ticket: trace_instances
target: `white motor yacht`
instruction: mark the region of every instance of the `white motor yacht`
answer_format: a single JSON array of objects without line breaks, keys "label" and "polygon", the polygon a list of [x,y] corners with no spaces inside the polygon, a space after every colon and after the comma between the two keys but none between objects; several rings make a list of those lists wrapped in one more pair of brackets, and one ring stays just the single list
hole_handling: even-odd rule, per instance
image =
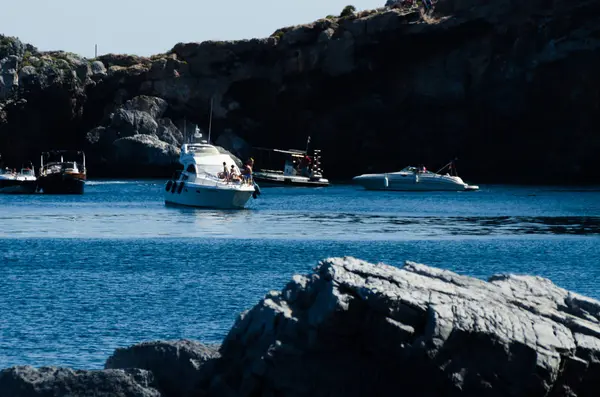
[{"label": "white motor yacht", "polygon": [[37,186],[37,179],[33,170],[33,167],[29,168],[22,168],[19,173],[6,169],[0,169],[0,193],[13,193],[24,194],[35,193]]},{"label": "white motor yacht", "polygon": [[227,209],[244,208],[251,197],[256,197],[257,188],[251,178],[232,178],[224,172],[224,163],[228,171],[233,170],[234,175],[240,175],[240,171],[234,160],[230,155],[222,153],[214,146],[204,140],[194,143],[183,143],[179,161],[183,166],[183,170],[178,172],[174,178],[166,183],[164,195],[165,203],[196,207]]},{"label": "white motor yacht", "polygon": [[[423,167],[408,166],[397,172],[374,174],[364,174],[353,178],[354,182],[368,190],[416,191],[472,191],[480,189],[477,185],[470,185],[464,182],[456,173],[456,169],[452,161],[435,173],[427,170]],[[449,167],[449,173],[440,174],[441,171]]]}]

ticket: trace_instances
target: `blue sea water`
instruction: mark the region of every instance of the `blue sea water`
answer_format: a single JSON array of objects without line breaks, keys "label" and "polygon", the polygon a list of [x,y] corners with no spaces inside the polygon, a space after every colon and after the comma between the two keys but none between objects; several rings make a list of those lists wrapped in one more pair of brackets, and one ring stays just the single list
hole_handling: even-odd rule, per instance
[{"label": "blue sea water", "polygon": [[162,197],[163,181],[89,181],[84,196],[0,195],[0,368],[15,365],[58,365],[76,368],[100,368],[115,348],[153,339],[195,338],[205,342],[220,342],[240,312],[253,306],[268,290],[281,289],[293,274],[310,272],[321,258],[349,255],[400,267],[407,259],[448,269],[483,279],[500,272],[536,274],[549,278],[562,287],[600,299],[600,188],[581,188],[482,186],[479,192],[438,192],[430,193],[368,192],[352,186],[332,186],[325,188],[263,188],[263,195],[241,211],[216,211],[165,206]]}]

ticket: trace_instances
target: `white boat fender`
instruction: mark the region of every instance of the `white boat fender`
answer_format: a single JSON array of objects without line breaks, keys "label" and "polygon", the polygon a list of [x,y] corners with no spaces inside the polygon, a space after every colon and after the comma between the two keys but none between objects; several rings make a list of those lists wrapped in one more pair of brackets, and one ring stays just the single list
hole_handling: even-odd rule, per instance
[{"label": "white boat fender", "polygon": [[177,193],[179,194],[181,193],[184,186],[184,183],[186,183],[182,181],[179,186]]},{"label": "white boat fender", "polygon": [[415,174],[415,183],[419,183],[419,175],[417,174]]},{"label": "white boat fender", "polygon": [[384,177],[384,187],[387,187],[385,188],[389,187],[389,182],[387,174],[385,174]]}]

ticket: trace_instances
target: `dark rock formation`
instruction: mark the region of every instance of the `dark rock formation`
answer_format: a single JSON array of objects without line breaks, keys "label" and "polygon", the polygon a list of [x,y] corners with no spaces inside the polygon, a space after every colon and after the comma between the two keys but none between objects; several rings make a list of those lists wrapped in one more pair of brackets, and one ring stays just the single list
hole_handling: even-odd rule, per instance
[{"label": "dark rock formation", "polygon": [[220,359],[212,376],[210,395],[217,396],[439,396],[594,396],[600,386],[600,302],[567,291],[538,276],[496,275],[485,281],[409,262],[401,269],[381,264],[375,265],[352,258],[325,259],[309,276],[297,276],[280,292],[271,292],[258,305],[241,315],[222,345]]},{"label": "dark rock formation", "polygon": [[0,397],[133,396],[189,397],[196,396],[235,397],[372,396],[445,397],[473,396],[510,397],[596,397],[600,388],[600,302],[565,290],[540,277],[517,275],[495,275],[485,281],[410,262],[402,268],[370,263],[347,257],[321,261],[310,276],[297,275],[279,292],[272,291],[253,308],[241,314],[219,350],[189,340],[149,342],[118,350],[107,360],[104,371],[78,371],[56,368],[13,367],[0,372]]},{"label": "dark rock formation", "polygon": [[160,393],[153,387],[153,378],[150,372],[138,369],[91,371],[73,370],[64,368],[44,367],[38,369],[28,366],[19,366],[0,371],[0,397],[7,397],[121,397],[161,397]]},{"label": "dark rock formation", "polygon": [[151,175],[163,170],[175,170],[178,166],[179,148],[183,141],[182,134],[169,118],[162,118],[168,106],[167,102],[160,98],[141,95],[133,98],[121,105],[106,117],[105,125],[97,126],[86,134],[87,144],[93,153],[101,153],[102,157],[92,160],[90,167],[102,167],[116,174],[123,172],[135,174],[143,174],[144,168]]},{"label": "dark rock formation", "polygon": [[[57,147],[90,149],[90,162],[108,155],[100,147],[87,148],[86,133],[99,125],[106,126],[107,117],[128,100],[143,95],[159,97],[169,103],[164,115],[178,124],[183,118],[207,127],[210,97],[214,97],[213,141],[228,128],[254,146],[304,148],[308,134],[314,147],[322,147],[325,173],[330,177],[349,177],[367,171],[395,170],[409,164],[424,163],[432,170],[458,155],[461,175],[469,182],[587,182],[594,179],[600,160],[596,154],[600,148],[600,77],[596,72],[600,67],[600,0],[511,2],[500,0],[439,0],[433,13],[424,14],[417,10],[388,9],[360,12],[343,18],[331,17],[306,25],[280,29],[269,38],[229,42],[179,43],[170,52],[149,58],[108,54],[91,61],[64,52],[43,53],[4,36],[0,41],[1,76],[0,144],[8,160],[37,158],[40,148]],[[90,175],[103,170],[102,162],[90,170]]]},{"label": "dark rock formation", "polygon": [[106,369],[123,368],[139,368],[151,371],[156,379],[157,388],[167,397],[189,397],[196,396],[203,383],[207,383],[209,379],[203,379],[202,374],[212,373],[210,366],[214,360],[219,357],[218,347],[207,346],[191,340],[182,340],[178,341],[162,341],[146,342],[126,348],[117,349],[104,365]]}]

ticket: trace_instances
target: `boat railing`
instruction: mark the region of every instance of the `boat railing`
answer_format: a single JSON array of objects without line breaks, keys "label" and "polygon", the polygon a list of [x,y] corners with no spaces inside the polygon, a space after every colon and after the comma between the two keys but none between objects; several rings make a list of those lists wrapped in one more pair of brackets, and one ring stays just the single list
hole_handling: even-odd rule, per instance
[{"label": "boat railing", "polygon": [[208,180],[214,182],[214,186],[225,185],[242,185],[240,186],[246,185],[253,186],[254,182],[252,177],[247,178],[242,175],[240,180],[236,180],[226,179],[206,172],[202,172],[196,175],[198,176],[202,176],[205,181]]}]

